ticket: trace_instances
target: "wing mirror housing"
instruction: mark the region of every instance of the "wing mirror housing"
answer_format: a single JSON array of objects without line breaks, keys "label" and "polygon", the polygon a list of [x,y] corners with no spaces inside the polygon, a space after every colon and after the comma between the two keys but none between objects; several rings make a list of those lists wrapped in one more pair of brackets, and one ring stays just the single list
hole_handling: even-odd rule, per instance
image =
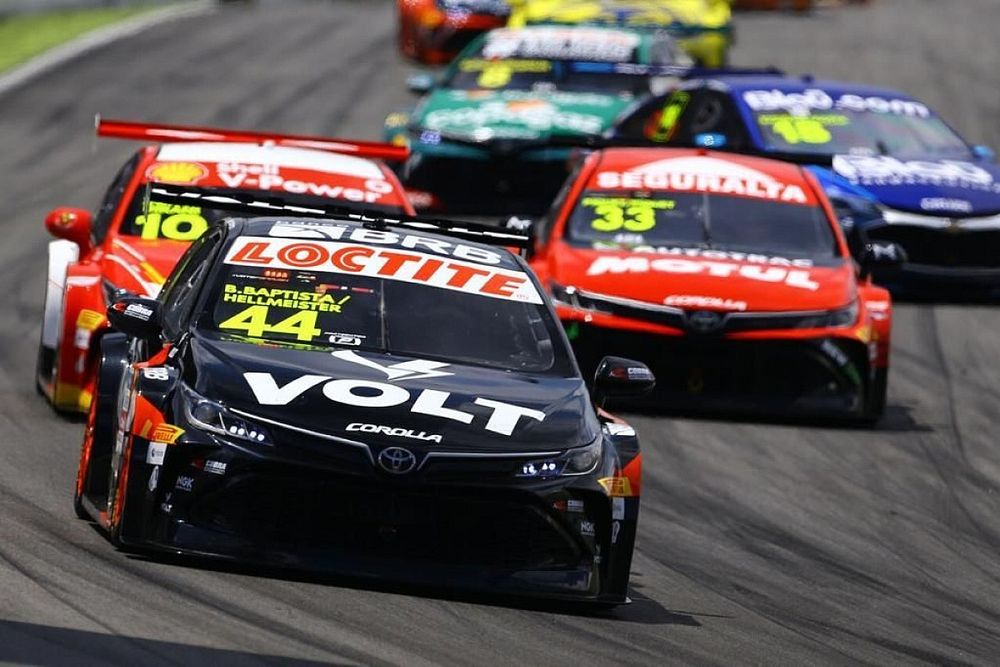
[{"label": "wing mirror housing", "polygon": [[434,87],[436,83],[436,78],[432,73],[426,72],[416,72],[407,77],[406,82],[407,89],[412,93],[418,95],[422,95],[431,91]]},{"label": "wing mirror housing", "polygon": [[162,332],[162,307],[160,302],[152,298],[133,296],[122,296],[114,301],[107,309],[108,322],[112,328],[133,338],[149,341],[157,340]]},{"label": "wing mirror housing", "polygon": [[869,277],[875,268],[897,268],[909,261],[905,250],[900,244],[892,242],[867,242],[864,247],[861,260],[861,275],[862,279]]},{"label": "wing mirror housing", "polygon": [[45,226],[48,232],[54,237],[70,241],[79,246],[82,255],[91,249],[91,234],[92,216],[90,212],[82,209],[66,207],[60,207],[51,211],[45,218]]},{"label": "wing mirror housing", "polygon": [[602,408],[609,398],[623,398],[643,396],[651,391],[655,386],[655,377],[651,370],[644,363],[626,358],[611,356],[605,356],[598,365],[594,378],[592,396],[595,404]]},{"label": "wing mirror housing", "polygon": [[996,162],[997,158],[997,155],[995,150],[989,146],[983,145],[976,145],[971,148],[973,154],[977,160],[984,162]]}]

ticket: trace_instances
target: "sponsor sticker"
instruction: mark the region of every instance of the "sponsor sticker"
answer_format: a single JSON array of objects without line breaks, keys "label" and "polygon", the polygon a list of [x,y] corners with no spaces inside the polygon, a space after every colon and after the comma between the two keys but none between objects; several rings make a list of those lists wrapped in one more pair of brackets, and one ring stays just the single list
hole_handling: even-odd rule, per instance
[{"label": "sponsor sticker", "polygon": [[184,429],[165,423],[157,424],[149,436],[149,440],[170,445],[175,444],[178,438],[184,433]]},{"label": "sponsor sticker", "polygon": [[847,93],[834,97],[829,93],[819,88],[810,88],[797,92],[787,92],[776,89],[766,90],[747,90],[742,95],[744,101],[751,110],[764,112],[783,111],[799,116],[809,115],[813,111],[840,110],[927,118],[932,114],[927,106],[913,100],[880,96],[866,96]]},{"label": "sponsor sticker", "polygon": [[340,274],[355,274],[424,285],[492,298],[538,304],[543,301],[526,274],[522,272],[452,259],[447,260],[422,252],[397,250],[340,242],[245,236],[237,239],[230,248],[225,259],[226,264],[284,269],[304,269]]},{"label": "sponsor sticker", "polygon": [[634,496],[631,483],[627,477],[621,476],[616,476],[612,477],[602,478],[597,481],[605,490],[610,497],[630,497]]},{"label": "sponsor sticker", "polygon": [[574,513],[583,513],[585,510],[584,502],[581,500],[571,499],[567,501],[567,511]]},{"label": "sponsor sticker", "polygon": [[207,177],[209,173],[208,168],[197,162],[158,162],[150,166],[145,174],[149,181],[172,184],[195,184]]},{"label": "sponsor sticker", "polygon": [[227,463],[225,462],[214,460],[207,460],[204,465],[204,472],[217,475],[225,475],[227,468]]},{"label": "sponsor sticker", "polygon": [[695,295],[669,295],[664,300],[665,305],[683,308],[710,308],[729,311],[746,311],[748,306],[746,301],[732,299],[720,297],[715,297]]},{"label": "sponsor sticker", "polygon": [[672,274],[702,274],[719,278],[741,278],[768,283],[781,283],[791,287],[815,291],[819,288],[819,283],[812,279],[810,271],[803,269],[791,269],[779,266],[744,265],[732,263],[669,257],[655,258],[635,255],[631,256],[604,256],[596,258],[587,270],[587,275],[595,276],[653,272]]},{"label": "sponsor sticker", "polygon": [[193,490],[194,478],[189,476],[179,476],[176,481],[175,489],[189,492]]},{"label": "sponsor sticker", "polygon": [[353,431],[405,438],[438,443],[442,442],[442,436],[438,434],[429,434],[423,431],[416,431],[399,427],[392,427],[381,425],[362,423],[352,423],[347,426],[345,430],[349,432]]},{"label": "sponsor sticker", "polygon": [[625,501],[623,497],[612,497],[612,518],[616,520],[621,520],[625,518]]},{"label": "sponsor sticker", "polygon": [[146,459],[146,463],[158,466],[163,464],[167,447],[167,443],[163,442],[150,442],[147,449]]},{"label": "sponsor sticker", "polygon": [[658,190],[680,192],[697,192],[737,196],[798,204],[810,204],[815,203],[800,184],[783,182],[763,172],[722,159],[704,156],[670,158],[635,167],[625,172],[605,171],[597,173],[596,186],[603,189],[644,190]]}]

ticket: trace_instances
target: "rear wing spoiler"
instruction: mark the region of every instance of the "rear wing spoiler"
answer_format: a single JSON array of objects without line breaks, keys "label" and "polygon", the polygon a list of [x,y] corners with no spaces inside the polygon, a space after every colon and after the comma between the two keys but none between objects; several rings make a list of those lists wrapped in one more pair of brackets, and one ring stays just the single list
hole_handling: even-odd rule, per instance
[{"label": "rear wing spoiler", "polygon": [[407,147],[378,142],[360,141],[326,137],[228,129],[194,126],[144,123],[121,120],[105,119],[99,115],[94,119],[97,136],[156,142],[213,142],[266,144],[326,151],[365,158],[399,162],[407,159],[410,151]]},{"label": "rear wing spoiler", "polygon": [[367,227],[377,229],[397,227],[457,237],[476,242],[495,246],[510,247],[526,250],[532,246],[533,239],[530,233],[503,229],[478,223],[401,214],[388,214],[383,212],[353,209],[334,204],[328,205],[311,202],[307,205],[300,205],[278,196],[272,196],[249,191],[221,193],[211,189],[185,186],[181,187],[157,183],[148,185],[147,198],[155,197],[160,202],[182,205],[196,205],[202,201],[214,208],[252,217],[283,215],[313,218],[343,219],[361,222]]}]

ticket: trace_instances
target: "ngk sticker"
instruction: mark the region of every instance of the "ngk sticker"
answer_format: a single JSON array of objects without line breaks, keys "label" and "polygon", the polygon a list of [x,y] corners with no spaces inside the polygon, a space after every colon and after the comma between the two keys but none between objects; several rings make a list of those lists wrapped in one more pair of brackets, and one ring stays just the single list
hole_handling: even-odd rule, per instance
[{"label": "ngk sticker", "polygon": [[422,253],[346,243],[258,237],[240,237],[233,243],[224,262],[228,264],[289,269],[306,269],[341,274],[355,274],[419,284],[493,298],[539,304],[543,301],[527,275],[522,272],[438,257]]},{"label": "ngk sticker", "polygon": [[611,274],[644,273],[655,272],[673,274],[701,274],[721,278],[733,278],[737,277],[769,283],[782,283],[791,287],[816,291],[820,284],[811,279],[810,271],[802,269],[792,269],[779,266],[747,265],[680,258],[656,258],[644,256],[617,257],[613,256],[604,256],[596,259],[588,269],[587,275],[595,276]]},{"label": "ngk sticker", "polygon": [[636,167],[626,172],[600,172],[597,176],[597,187],[604,189],[642,189],[729,194],[776,201],[806,204],[813,203],[799,184],[781,182],[765,173],[729,161],[707,156],[693,156],[666,159]]}]

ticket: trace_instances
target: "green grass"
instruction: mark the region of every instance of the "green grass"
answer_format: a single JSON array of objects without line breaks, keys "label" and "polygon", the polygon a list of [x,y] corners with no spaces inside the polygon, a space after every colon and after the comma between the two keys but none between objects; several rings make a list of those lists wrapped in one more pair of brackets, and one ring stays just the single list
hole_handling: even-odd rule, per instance
[{"label": "green grass", "polygon": [[51,48],[92,30],[150,10],[156,6],[146,5],[137,7],[119,8],[105,8],[82,10],[68,10],[12,16],[7,18],[0,18],[0,72],[19,64]]}]

